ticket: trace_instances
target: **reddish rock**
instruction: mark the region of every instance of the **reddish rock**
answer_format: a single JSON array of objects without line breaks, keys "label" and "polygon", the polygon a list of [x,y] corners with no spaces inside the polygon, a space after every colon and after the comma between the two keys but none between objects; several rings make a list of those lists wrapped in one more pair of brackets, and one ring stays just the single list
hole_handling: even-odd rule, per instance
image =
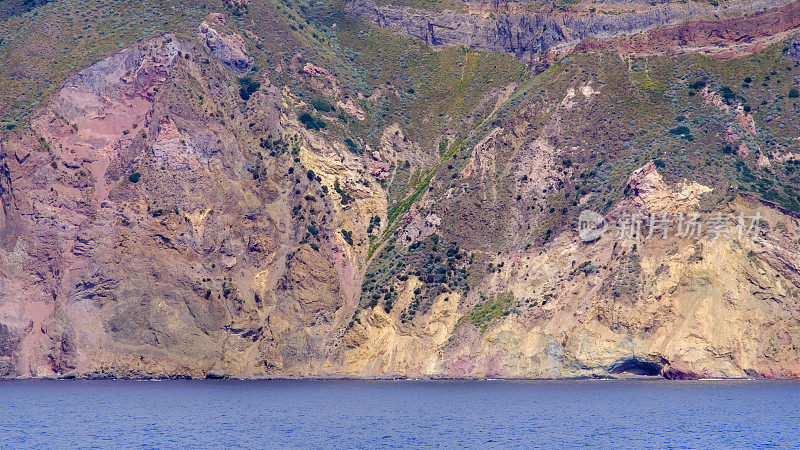
[{"label": "reddish rock", "polygon": [[221,25],[227,25],[227,23],[225,19],[223,14],[219,13],[211,13],[205,18],[209,22],[215,22]]},{"label": "reddish rock", "polygon": [[629,37],[617,37],[609,39],[594,39],[586,41],[575,48],[575,52],[588,52],[600,50],[607,50],[624,53],[643,54],[666,54],[703,53],[720,58],[730,58],[760,50],[784,37],[784,33],[800,26],[800,1],[796,0],[780,7],[758,12],[749,16],[723,19],[707,19],[687,21],[679,24],[655,29],[651,31]]}]

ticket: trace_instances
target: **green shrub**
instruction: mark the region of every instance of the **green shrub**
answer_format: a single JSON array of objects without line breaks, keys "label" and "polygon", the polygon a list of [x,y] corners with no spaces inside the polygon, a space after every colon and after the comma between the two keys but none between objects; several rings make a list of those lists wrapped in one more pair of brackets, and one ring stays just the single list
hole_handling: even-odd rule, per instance
[{"label": "green shrub", "polygon": [[344,229],[343,230],[342,228],[341,233],[345,241],[351,246],[353,246],[352,232]]},{"label": "green shrub", "polygon": [[384,311],[387,313],[391,312],[392,306],[393,308],[394,298],[391,293],[387,293],[384,298]]},{"label": "green shrub", "polygon": [[731,88],[727,86],[722,86],[719,90],[720,95],[722,96],[724,100],[728,103],[736,97],[735,91],[734,93]]},{"label": "green shrub", "polygon": [[706,86],[706,82],[701,80],[691,83],[689,86],[690,89],[698,91],[702,89]]},{"label": "green shrub", "polygon": [[373,230],[380,227],[380,217],[376,216],[373,216],[370,220],[370,222],[367,231],[368,234],[372,233]]},{"label": "green shrub", "polygon": [[679,126],[670,130],[670,133],[674,135],[682,135],[689,134],[690,130],[685,126]]},{"label": "green shrub", "polygon": [[334,189],[341,197],[341,205],[345,205],[353,201],[354,200],[352,196],[341,188],[340,184],[338,179],[336,179],[334,183]]},{"label": "green shrub", "polygon": [[322,120],[313,116],[306,112],[304,112],[298,116],[298,120],[303,123],[306,128],[312,130],[320,130],[326,128],[327,124]]},{"label": "green shrub", "polygon": [[129,175],[128,180],[132,183],[138,183],[141,177],[141,174],[138,172],[136,172]]},{"label": "green shrub", "polygon": [[692,142],[693,138],[688,127],[682,125],[677,127],[670,130],[670,133],[676,136],[681,137]]},{"label": "green shrub", "polygon": [[250,97],[259,89],[261,85],[256,81],[254,81],[249,78],[243,78],[239,80],[240,88],[240,97],[245,101],[249,100]]},{"label": "green shrub", "polygon": [[796,98],[800,97],[800,91],[797,90],[799,89],[793,88],[789,91],[788,96],[790,98]]},{"label": "green shrub", "polygon": [[449,142],[447,138],[443,138],[439,143],[438,149],[439,151],[440,156],[443,156],[446,152],[448,148]]},{"label": "green shrub", "polygon": [[468,321],[476,325],[480,328],[481,332],[485,332],[496,320],[503,316],[507,316],[514,298],[513,293],[507,292],[498,295],[474,306],[473,309],[460,319],[460,322]]},{"label": "green shrub", "polygon": [[316,100],[312,101],[312,106],[313,106],[315,110],[326,113],[335,110],[335,109],[331,104],[324,100]]},{"label": "green shrub", "polygon": [[363,152],[353,140],[347,137],[344,141],[345,145],[347,146],[348,150],[357,155],[361,155]]}]

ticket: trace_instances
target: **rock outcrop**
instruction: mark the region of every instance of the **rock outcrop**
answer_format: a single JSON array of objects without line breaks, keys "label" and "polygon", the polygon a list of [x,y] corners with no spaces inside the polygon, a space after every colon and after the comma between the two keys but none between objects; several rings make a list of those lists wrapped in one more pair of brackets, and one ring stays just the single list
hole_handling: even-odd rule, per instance
[{"label": "rock outcrop", "polygon": [[[561,73],[523,74],[499,87],[477,89],[467,67],[458,72],[452,110],[431,112],[418,121],[391,116],[389,109],[420,101],[418,86],[397,88],[426,70],[382,80],[372,93],[357,91],[364,78],[330,52],[321,56],[292,47],[280,56],[248,48],[234,21],[212,12],[194,35],[167,33],[126,47],[71,75],[30,117],[29,124],[0,134],[0,378],[71,377],[531,377],[535,378],[657,376],[678,380],[706,377],[800,377],[800,219],[775,188],[769,201],[712,176],[751,177],[753,187],[780,185],[791,194],[795,154],[776,147],[792,140],[769,134],[761,115],[712,83],[713,72],[682,77],[670,91],[655,92],[637,81],[644,72],[606,54],[570,57]],[[619,14],[595,14],[580,4],[553,12],[527,12],[522,4],[467,5],[470,12],[423,12],[369,3],[350,3],[351,13],[440,47],[456,45],[513,53],[536,64],[592,35],[620,45],[663,36],[687,47],[721,21],[701,21],[698,33],[680,21],[715,9],[697,4],[597,1],[592,8],[619,9]],[[727,225],[727,238],[654,229],[653,217],[679,217],[696,212],[714,219],[717,232]],[[782,37],[793,16],[776,25],[769,10],[751,16],[749,36]],[[606,225],[592,240],[582,240],[573,220],[582,210]],[[413,137],[426,120],[440,123],[435,141]],[[267,57],[284,58],[266,70],[252,64]],[[693,180],[674,164],[702,166]],[[713,149],[688,150],[691,134]],[[463,122],[443,120],[460,107],[467,109]],[[229,2],[239,12],[264,5]],[[660,102],[685,105],[685,110],[658,109]],[[462,65],[478,64],[476,55],[465,51]],[[730,40],[744,31],[731,24]],[[644,125],[642,115],[663,114]],[[731,6],[743,12],[757,3]],[[697,123],[714,130],[702,136]],[[780,71],[795,70],[781,59]]]},{"label": "rock outcrop", "polygon": [[[234,33],[228,34],[221,34],[207,22],[203,21],[199,27],[198,37],[211,55],[229,68],[240,74],[246,73],[249,68],[251,63],[251,59],[248,53],[247,46],[242,36]],[[225,24],[217,17],[213,17],[208,20],[214,20],[220,25]]]},{"label": "rock outcrop", "polygon": [[576,51],[585,51],[601,49],[636,55],[699,53],[721,58],[737,57],[760,50],[797,32],[800,25],[800,2],[793,1],[781,6],[758,11],[746,16],[721,19],[716,18],[695,20],[691,20],[675,25],[658,28],[635,36],[606,39],[594,39],[578,47]]},{"label": "rock outcrop", "polygon": [[[289,221],[289,203],[299,188],[320,190],[317,180],[289,176],[283,162],[262,159],[243,151],[235,134],[238,127],[276,134],[269,145],[281,149],[280,132],[298,124],[284,112],[280,91],[266,83],[250,98],[251,110],[238,111],[237,78],[221,69],[225,66],[238,75],[245,59],[222,56],[220,69],[202,62],[207,49],[165,35],[122,50],[75,75],[31,120],[32,128],[3,136],[0,157],[0,184],[2,245],[0,255],[0,370],[4,376],[51,377],[71,372],[91,376],[204,376],[207,372],[243,375],[265,373],[264,354],[274,354],[269,367],[284,367],[288,375],[310,344],[317,348],[322,362],[329,349],[314,340],[334,326],[334,314],[346,301],[339,278],[349,271],[337,243],[295,253],[295,236],[307,226]],[[225,121],[244,120],[251,126],[228,127],[208,117],[202,99],[228,106]],[[335,231],[319,222],[319,238],[335,240]],[[216,81],[200,87],[192,81],[200,77]],[[318,313],[322,319],[303,322]]]},{"label": "rock outcrop", "polygon": [[795,37],[789,45],[789,49],[787,54],[791,59],[797,63],[800,63],[800,37]]},{"label": "rock outcrop", "polygon": [[[563,10],[529,12],[507,7],[514,2],[496,4],[470,3],[472,12],[432,11],[387,5],[378,5],[371,0],[354,0],[346,5],[348,12],[373,24],[419,39],[436,48],[462,46],[478,50],[511,53],[535,67],[544,67],[576,47],[578,52],[602,48],[641,54],[674,53],[701,51],[728,57],[757,50],[783,37],[785,33],[800,26],[799,2],[745,2],[726,6],[725,13],[756,13],[752,15],[721,20],[712,18],[724,11],[708,4],[677,2],[664,2],[656,4],[630,2],[592,3],[584,8],[577,6]],[[706,20],[693,20],[702,17],[713,17]],[[578,45],[588,39],[590,43]],[[771,9],[760,11],[762,7]]]}]

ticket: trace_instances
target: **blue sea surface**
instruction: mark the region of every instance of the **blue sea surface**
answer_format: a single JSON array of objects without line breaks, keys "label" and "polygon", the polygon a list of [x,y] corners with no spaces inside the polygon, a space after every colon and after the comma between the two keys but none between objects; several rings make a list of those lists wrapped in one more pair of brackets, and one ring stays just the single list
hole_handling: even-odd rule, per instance
[{"label": "blue sea surface", "polygon": [[800,382],[781,381],[503,381],[91,381],[0,381],[0,448],[38,447],[195,448],[272,448],[481,447],[556,447],[633,448],[650,447],[691,448],[800,447]]}]

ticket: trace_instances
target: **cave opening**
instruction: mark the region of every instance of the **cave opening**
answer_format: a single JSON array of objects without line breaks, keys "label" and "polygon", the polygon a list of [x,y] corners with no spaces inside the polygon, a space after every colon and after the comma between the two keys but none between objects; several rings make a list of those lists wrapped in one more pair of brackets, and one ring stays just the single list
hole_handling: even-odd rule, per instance
[{"label": "cave opening", "polygon": [[662,369],[662,365],[654,362],[640,360],[634,357],[635,358],[630,358],[617,363],[611,368],[610,373],[617,374],[621,374],[625,373],[642,376],[657,376],[661,374]]}]

